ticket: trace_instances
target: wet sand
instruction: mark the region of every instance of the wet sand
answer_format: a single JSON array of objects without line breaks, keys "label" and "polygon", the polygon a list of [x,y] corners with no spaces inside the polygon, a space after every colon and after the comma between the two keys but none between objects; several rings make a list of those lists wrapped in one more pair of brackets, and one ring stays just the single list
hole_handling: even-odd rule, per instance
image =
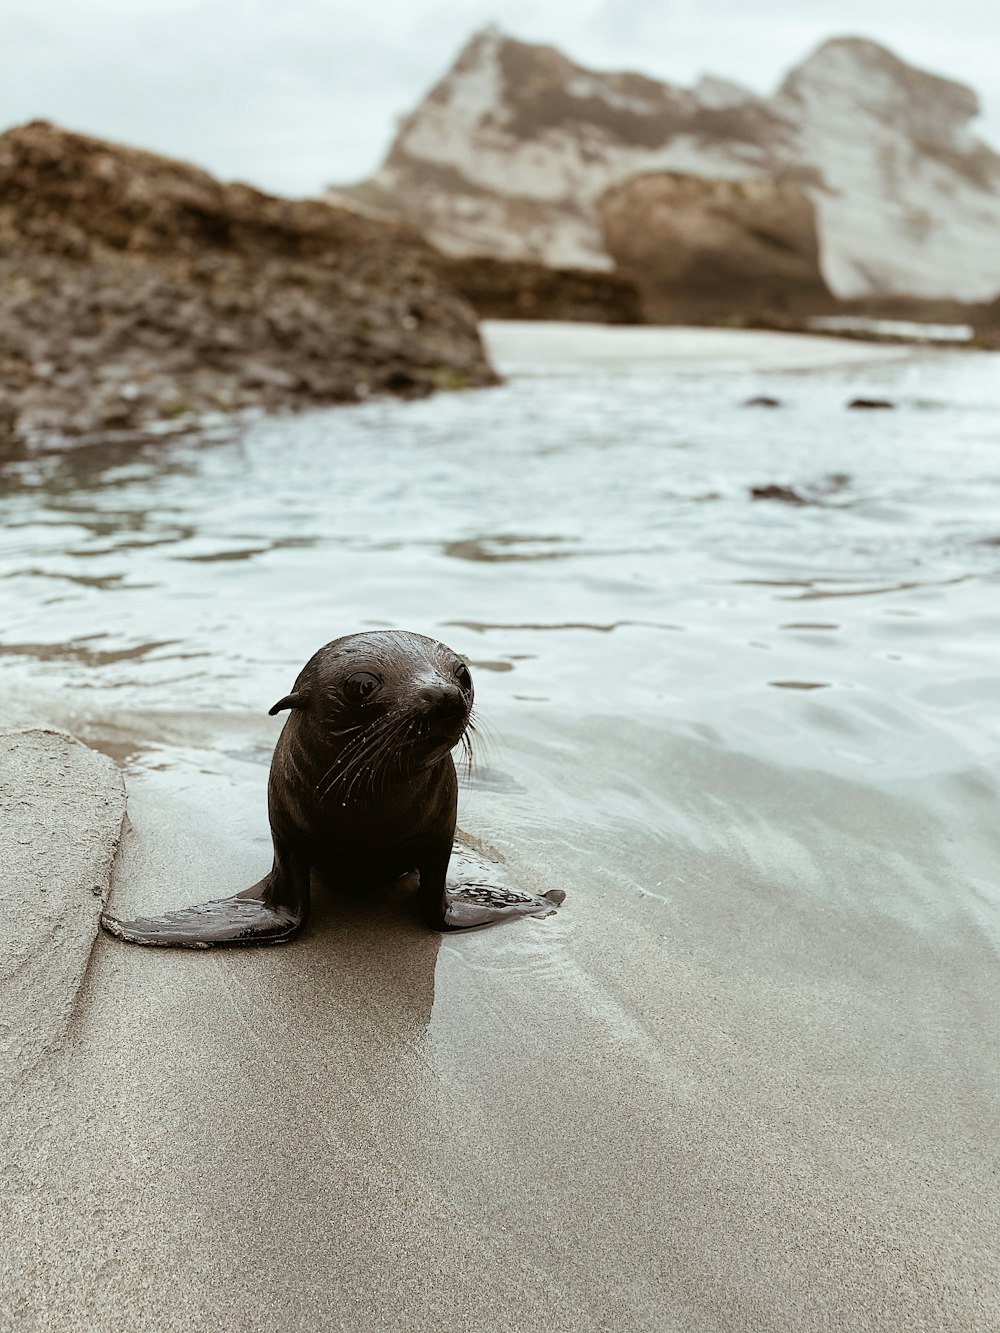
[{"label": "wet sand", "polygon": [[[326,905],[301,943],[265,951],[194,953],[134,949],[102,936],[96,942],[70,1041],[13,1100],[3,1156],[13,1329],[445,1330],[992,1329],[997,1321],[997,950],[964,912],[935,912],[953,879],[991,871],[962,856],[963,821],[916,825],[905,803],[816,773],[762,782],[759,766],[704,744],[650,741],[616,723],[613,734],[519,736],[523,782],[548,813],[542,822],[517,792],[470,799],[473,832],[492,834],[528,883],[563,883],[571,894],[560,916],[442,941],[390,906],[380,914]],[[178,906],[252,881],[266,859],[265,770],[258,764],[195,761],[135,780],[113,899],[119,909]],[[663,765],[678,775],[662,827],[594,839],[573,815],[590,783],[650,780]],[[573,746],[577,776],[567,782],[565,752]]]},{"label": "wet sand", "polygon": [[[1,1328],[52,1333],[245,1333],[494,1333],[856,1333],[993,1333],[1000,1323],[998,801],[989,651],[998,624],[987,576],[950,584],[931,562],[920,585],[905,568],[893,592],[873,557],[853,582],[774,586],[699,578],[695,592],[663,607],[639,580],[633,621],[598,625],[600,589],[619,599],[634,568],[583,555],[576,580],[587,625],[555,579],[569,564],[419,558],[422,583],[452,563],[451,609],[434,631],[478,652],[477,697],[495,738],[480,779],[463,793],[459,822],[500,849],[527,888],[568,890],[558,916],[440,940],[411,921],[401,901],[376,912],[326,902],[300,942],[270,950],[197,953],[134,949],[101,935],[95,942],[67,1040],[8,1095],[0,1163],[5,1225],[0,1247]],[[255,881],[267,866],[266,758],[281,721],[264,717],[300,645],[281,642],[233,672],[153,685],[146,714],[140,663],[69,664],[72,688],[9,671],[0,722],[63,724],[124,760],[131,821],[118,860],[112,902],[125,915],[224,895]],[[183,562],[167,577],[150,561],[164,620],[192,586]],[[217,601],[271,586],[250,563],[230,562]],[[366,549],[362,566],[403,601],[417,588]],[[689,556],[651,558],[675,581]],[[107,592],[85,603],[94,616],[128,594]],[[763,523],[764,506],[746,501],[746,523]],[[769,335],[736,335],[736,352]],[[277,571],[273,604],[290,585]]]}]

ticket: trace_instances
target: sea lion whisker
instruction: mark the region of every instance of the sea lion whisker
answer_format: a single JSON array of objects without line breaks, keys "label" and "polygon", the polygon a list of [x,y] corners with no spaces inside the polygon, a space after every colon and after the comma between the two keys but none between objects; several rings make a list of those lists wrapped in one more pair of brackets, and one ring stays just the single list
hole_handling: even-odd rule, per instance
[{"label": "sea lion whisker", "polygon": [[358,765],[364,762],[365,751],[372,741],[373,724],[364,728],[343,747],[325,773],[322,781],[325,785],[319,796],[320,801],[325,800],[337,782],[346,780]]},{"label": "sea lion whisker", "polygon": [[[364,739],[369,727],[364,724],[350,729],[358,733],[345,743],[335,756],[332,762],[315,785],[316,791],[331,778],[338,766],[349,763],[353,756],[352,752]],[[326,790],[320,796],[321,800],[325,798]]]},{"label": "sea lion whisker", "polygon": [[381,748],[374,760],[378,765],[384,777],[389,777],[395,764],[402,774],[406,760],[406,753],[403,743],[410,733],[413,726],[413,719],[407,715],[406,710],[401,710],[395,727],[385,735]]},{"label": "sea lion whisker", "polygon": [[371,750],[366,755],[366,762],[363,771],[367,771],[369,789],[374,791],[376,778],[384,774],[386,756],[392,754],[394,742],[405,720],[405,716],[400,718],[386,719],[386,724],[373,738]]},{"label": "sea lion whisker", "polygon": [[402,778],[407,768],[409,743],[414,733],[418,731],[417,724],[413,718],[404,716],[400,720],[400,724],[386,741],[384,755],[380,753],[376,758],[375,762],[382,785],[382,792],[386,790],[391,776]]},{"label": "sea lion whisker", "polygon": [[405,721],[405,711],[401,709],[393,709],[369,729],[365,745],[359,748],[353,757],[353,762],[340,777],[347,783],[342,792],[345,802],[350,798],[355,788],[359,785],[362,776],[367,770],[369,786],[374,789],[375,775],[380,770],[382,752],[392,743],[392,739],[400,721]]},{"label": "sea lion whisker", "polygon": [[475,734],[474,728],[467,727],[461,738],[461,742],[464,759],[463,768],[464,766],[466,781],[471,782],[475,766],[475,755],[473,738]]},{"label": "sea lion whisker", "polygon": [[370,724],[368,723],[356,723],[343,726],[326,726],[327,734],[333,738],[338,739],[353,732],[355,733],[365,731]]},{"label": "sea lion whisker", "polygon": [[355,757],[358,749],[362,748],[376,739],[392,724],[396,716],[401,710],[394,707],[375,718],[347,729],[355,733],[341,748],[338,758],[349,761]]},{"label": "sea lion whisker", "polygon": [[362,769],[371,746],[376,738],[373,734],[374,727],[368,727],[363,734],[354,738],[335,760],[328,771],[328,779],[320,797],[321,801],[326,799],[337,784],[350,783],[354,775]]},{"label": "sea lion whisker", "polygon": [[481,764],[497,754],[497,744],[493,728],[484,723],[482,719],[473,710],[466,728],[474,738],[477,751],[477,758]]}]

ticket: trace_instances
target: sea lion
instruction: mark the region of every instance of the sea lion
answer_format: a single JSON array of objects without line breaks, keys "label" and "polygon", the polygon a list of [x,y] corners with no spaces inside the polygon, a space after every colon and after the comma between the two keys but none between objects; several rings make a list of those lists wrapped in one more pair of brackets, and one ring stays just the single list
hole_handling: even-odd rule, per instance
[{"label": "sea lion", "polygon": [[517,915],[549,915],[566,895],[557,889],[542,897],[503,887],[480,878],[483,872],[496,879],[498,867],[480,863],[464,848],[455,848],[464,873],[461,882],[445,883],[456,830],[458,781],[451,750],[462,743],[471,757],[473,682],[467,664],[448,647],[422,635],[401,631],[378,631],[344,636],[319,649],[300,672],[292,691],[270,709],[271,715],[290,710],[272,757],[267,802],[274,852],[273,868],[262,880],[234,896],[149,918],[124,921],[105,913],[101,925],[116,937],[137,944],[190,947],[272,944],[288,941],[303,925],[309,913],[311,867],[336,882],[365,887],[388,882],[410,871],[418,872],[417,906],[429,926],[441,930],[465,929]]}]

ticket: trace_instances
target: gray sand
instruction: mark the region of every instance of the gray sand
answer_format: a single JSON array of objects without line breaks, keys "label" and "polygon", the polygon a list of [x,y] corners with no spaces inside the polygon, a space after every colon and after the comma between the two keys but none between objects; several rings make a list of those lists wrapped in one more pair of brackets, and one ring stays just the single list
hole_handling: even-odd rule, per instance
[{"label": "gray sand", "polygon": [[[468,798],[471,831],[495,836],[527,883],[565,886],[571,894],[559,916],[440,941],[398,913],[383,921],[327,906],[302,942],[272,950],[195,953],[134,949],[102,936],[96,942],[68,1041],[19,1086],[3,1154],[7,1327],[23,1330],[184,1330],[506,1331],[993,1330],[997,1325],[997,955],[984,932],[928,905],[952,877],[971,874],[958,849],[962,827],[917,826],[907,805],[823,775],[762,780],[755,762],[671,737],[652,742],[618,721],[607,735],[518,737],[526,785],[542,795],[546,821],[517,793],[484,797]],[[250,883],[267,859],[263,766],[219,760],[137,775],[113,893],[119,911],[177,906]],[[676,771],[676,801],[644,841],[560,824],[559,803],[596,784],[615,750],[629,753],[636,783]],[[729,808],[757,825],[736,835],[713,811]]]}]

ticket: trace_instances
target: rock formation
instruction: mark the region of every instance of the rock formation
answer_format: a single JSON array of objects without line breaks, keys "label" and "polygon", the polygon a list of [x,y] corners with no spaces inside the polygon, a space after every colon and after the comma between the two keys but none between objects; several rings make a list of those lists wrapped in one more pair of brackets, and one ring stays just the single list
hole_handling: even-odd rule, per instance
[{"label": "rock formation", "polygon": [[973,322],[974,330],[974,338],[976,345],[989,350],[1000,350],[1000,297],[991,303],[980,308],[975,314]]},{"label": "rock formation", "polygon": [[970,131],[979,104],[969,88],[911,67],[875,42],[850,37],[828,41],[792,71],[774,96],[761,97],[732,83],[706,77],[690,90],[629,73],[599,73],[579,67],[553,48],[519,43],[492,28],[474,37],[445,76],[403,123],[382,168],[353,194],[411,220],[444,250],[457,254],[483,253],[562,266],[610,268],[599,222],[599,200],[609,188],[636,174],[665,170],[722,180],[775,179],[801,182],[816,207],[823,277],[837,297],[848,299],[887,293],[975,302],[991,300],[1000,290],[1000,157]]},{"label": "rock formation", "polygon": [[322,202],[275,199],[243,185],[227,185],[184,163],[35,123],[0,134],[0,438],[141,428],[155,421],[193,419],[207,413],[259,406],[274,408],[356,400],[370,393],[424,394],[436,388],[492,382],[471,307],[443,279],[438,254],[404,224],[366,217]]},{"label": "rock formation", "polygon": [[443,271],[456,290],[467,299],[483,319],[537,319],[593,322],[611,324],[636,324],[645,322],[643,303],[637,284],[624,275],[591,270],[553,268],[535,263],[484,256],[448,257],[443,262]]},{"label": "rock formation", "polygon": [[768,312],[817,312],[833,304],[821,273],[814,207],[799,183],[758,179],[718,181],[677,173],[654,173],[634,177],[609,190],[601,201],[601,219],[606,247],[622,273],[641,281],[654,316],[675,318],[734,310]]},{"label": "rock formation", "polygon": [[5,939],[0,961],[0,1011],[3,1015],[3,1041],[0,1045],[0,1105],[6,1111],[22,1077],[65,1038],[79,1001],[78,992],[86,973],[102,907],[106,904],[126,807],[122,776],[111,759],[90,749],[61,731],[33,729],[0,733],[0,899]]}]

